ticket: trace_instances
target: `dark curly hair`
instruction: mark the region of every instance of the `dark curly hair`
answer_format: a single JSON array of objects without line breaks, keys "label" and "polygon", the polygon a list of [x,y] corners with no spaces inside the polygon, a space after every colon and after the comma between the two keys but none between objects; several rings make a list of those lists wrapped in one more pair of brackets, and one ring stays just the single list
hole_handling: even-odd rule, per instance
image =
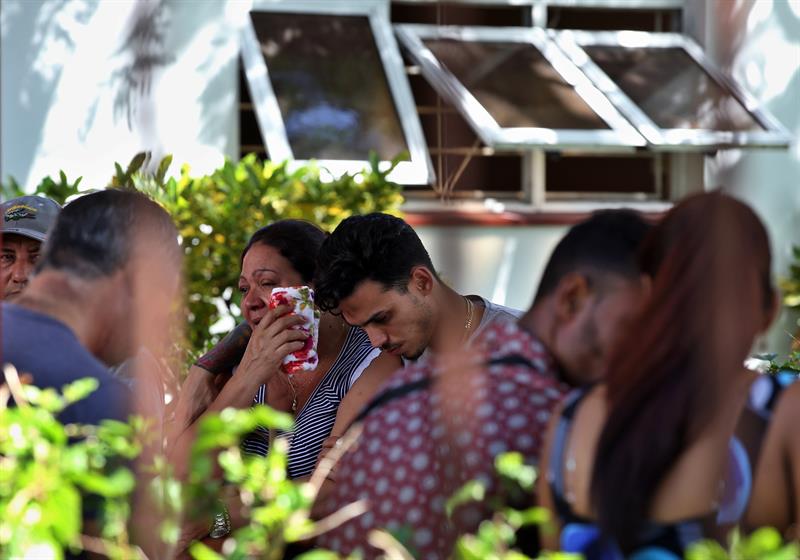
[{"label": "dark curly hair", "polygon": [[246,254],[250,248],[257,244],[264,244],[274,248],[288,261],[306,283],[312,283],[315,273],[316,259],[327,234],[313,223],[301,220],[291,219],[283,219],[261,228],[253,234],[242,252],[240,260],[240,268]]},{"label": "dark curly hair", "polygon": [[316,304],[323,310],[336,309],[341,301],[350,296],[361,282],[369,280],[379,283],[387,289],[406,291],[412,269],[417,266],[425,266],[436,276],[430,257],[415,231],[402,219],[384,213],[374,213],[366,215],[353,216],[343,221],[326,240],[320,249],[315,280]]}]

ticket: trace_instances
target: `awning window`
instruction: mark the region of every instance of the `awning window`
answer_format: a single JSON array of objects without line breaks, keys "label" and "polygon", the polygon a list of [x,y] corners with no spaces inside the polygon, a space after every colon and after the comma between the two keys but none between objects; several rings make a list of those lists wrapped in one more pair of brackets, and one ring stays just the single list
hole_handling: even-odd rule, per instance
[{"label": "awning window", "polygon": [[570,57],[636,127],[654,148],[685,150],[736,146],[763,147],[782,147],[788,145],[790,137],[783,127],[757,105],[735,82],[712,65],[698,45],[683,35],[670,33],[552,31],[561,47]]},{"label": "awning window", "polygon": [[294,0],[289,2],[272,2],[255,5],[242,32],[242,58],[260,129],[270,157],[276,160],[316,160],[335,174],[362,171],[373,150],[384,163],[403,153],[407,154],[390,178],[405,184],[427,184],[433,181],[432,168],[400,55],[389,22],[385,1],[365,0],[352,7]]},{"label": "awning window", "polygon": [[396,25],[395,29],[399,39],[426,78],[436,90],[461,112],[485,144],[493,148],[518,149],[545,147],[549,149],[568,148],[631,149],[645,144],[644,140],[582,72],[566,57],[541,29],[528,28],[450,27],[427,25]]}]

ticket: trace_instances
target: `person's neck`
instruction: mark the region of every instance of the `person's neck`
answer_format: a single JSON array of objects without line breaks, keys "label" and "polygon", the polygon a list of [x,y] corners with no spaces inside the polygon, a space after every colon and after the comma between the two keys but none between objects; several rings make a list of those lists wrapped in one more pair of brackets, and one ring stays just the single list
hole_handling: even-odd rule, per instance
[{"label": "person's neck", "polygon": [[553,334],[555,326],[554,313],[549,308],[549,302],[545,301],[534,305],[518,319],[518,324],[521,328],[529,333],[541,343],[551,358],[554,364],[558,369],[558,377],[565,383],[576,388],[579,385],[560,364],[554,349],[554,338]]},{"label": "person's neck", "polygon": [[482,317],[484,309],[482,305],[473,301],[468,306],[467,297],[444,285],[440,284],[435,288],[438,292],[436,298],[439,314],[434,327],[434,334],[429,345],[432,352],[438,353],[453,350],[462,346],[476,330]]},{"label": "person's neck", "polygon": [[79,342],[90,352],[97,357],[101,357],[108,330],[107,323],[103,318],[108,316],[105,294],[106,288],[100,285],[101,281],[84,280],[58,271],[43,271],[32,279],[25,291],[15,302],[19,306],[48,316],[62,323],[72,330]]},{"label": "person's neck", "polygon": [[343,321],[341,317],[328,312],[323,312],[320,317],[319,328],[319,336],[317,349],[320,361],[331,357],[336,358],[340,352],[350,327]]},{"label": "person's neck", "polygon": [[552,318],[550,313],[543,309],[544,305],[534,305],[517,320],[519,326],[533,336],[544,345],[548,352],[552,354],[549,342],[550,334],[552,330]]}]

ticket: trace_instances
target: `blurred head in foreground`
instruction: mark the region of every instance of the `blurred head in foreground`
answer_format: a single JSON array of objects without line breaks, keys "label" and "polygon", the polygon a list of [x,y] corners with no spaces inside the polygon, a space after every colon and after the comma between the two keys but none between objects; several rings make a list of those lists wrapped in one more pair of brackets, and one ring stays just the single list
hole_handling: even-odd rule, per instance
[{"label": "blurred head in foreground", "polygon": [[637,212],[629,210],[607,210],[594,213],[590,218],[572,227],[555,248],[546,266],[531,308],[520,321],[543,342],[561,368],[565,381],[574,386],[598,380],[604,373],[611,347],[636,315],[650,283],[637,262],[636,254],[650,227]]},{"label": "blurred head in foreground", "polygon": [[59,286],[74,294],[73,304],[80,302],[93,304],[85,308],[94,323],[87,344],[89,350],[107,364],[116,364],[133,355],[140,345],[155,344],[167,325],[179,284],[181,261],[176,229],[168,213],[149,198],[139,193],[114,189],[109,189],[83,196],[66,205],[59,216],[44,247],[31,288],[36,286],[40,296],[46,297],[51,287]]}]

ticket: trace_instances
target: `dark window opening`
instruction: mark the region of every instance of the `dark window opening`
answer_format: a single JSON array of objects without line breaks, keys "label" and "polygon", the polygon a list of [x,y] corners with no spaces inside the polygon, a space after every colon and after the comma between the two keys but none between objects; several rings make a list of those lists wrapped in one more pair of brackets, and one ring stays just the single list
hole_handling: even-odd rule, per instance
[{"label": "dark window opening", "polygon": [[681,9],[624,9],[557,7],[549,6],[547,14],[547,27],[557,29],[576,29],[594,31],[626,30],[656,32],[682,32]]},{"label": "dark window opening", "polygon": [[546,154],[546,188],[548,196],[555,195],[551,198],[569,198],[568,194],[589,193],[607,196],[640,194],[650,198],[661,198],[665,193],[665,186],[669,184],[667,173],[670,166],[665,164],[667,156],[648,152],[635,154],[623,155],[578,155],[551,153]]}]

